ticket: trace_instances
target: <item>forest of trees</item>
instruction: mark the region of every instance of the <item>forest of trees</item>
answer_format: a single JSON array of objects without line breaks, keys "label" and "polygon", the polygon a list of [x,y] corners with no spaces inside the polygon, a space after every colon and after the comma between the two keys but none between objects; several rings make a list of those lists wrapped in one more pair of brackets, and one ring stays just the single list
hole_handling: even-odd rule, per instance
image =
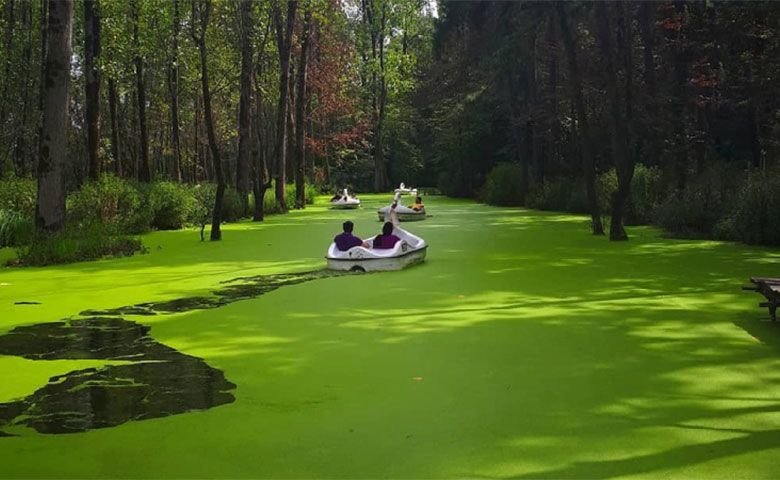
[{"label": "forest of trees", "polygon": [[[204,185],[202,196],[193,189],[200,224],[211,223],[211,239],[219,239],[222,220],[306,207],[308,189],[354,188],[358,191],[386,191],[396,182],[439,188],[446,195],[476,197],[488,202],[590,214],[592,233],[626,240],[625,223],[657,223],[673,233],[780,244],[780,230],[765,217],[779,201],[775,170],[780,148],[780,5],[774,2],[670,1],[616,2],[361,0],[0,0],[0,225],[13,209],[33,218],[38,232],[61,232],[79,209],[79,193],[102,181],[125,188],[132,182],[142,208],[153,209],[155,198],[172,199],[178,185]],[[146,227],[180,226],[152,213]],[[34,201],[22,198],[32,185],[36,192]]]},{"label": "forest of trees", "polygon": [[674,234],[780,244],[780,228],[771,221],[779,207],[777,165],[780,158],[780,8],[779,2],[650,1],[646,2],[441,2],[435,33],[433,59],[415,95],[423,119],[426,171],[436,175],[445,194],[460,196],[479,196],[488,201],[591,214],[593,234],[607,231],[611,239],[626,239],[624,223],[657,223]]},{"label": "forest of trees", "polygon": [[[0,56],[0,176],[39,179],[37,225],[39,230],[60,231],[65,227],[65,195],[106,173],[138,183],[165,181],[193,184],[208,182],[217,185],[211,237],[218,240],[222,199],[227,189],[235,192],[247,215],[250,198],[261,198],[272,185],[278,212],[289,209],[288,182],[296,186],[292,206],[304,208],[306,184],[350,186],[360,189],[388,190],[390,163],[419,165],[419,155],[393,157],[388,153],[408,136],[406,119],[418,66],[428,59],[435,11],[427,0],[305,0],[299,1],[201,0],[1,0],[0,29],[3,44]],[[254,219],[263,219],[263,201],[255,203]]]}]

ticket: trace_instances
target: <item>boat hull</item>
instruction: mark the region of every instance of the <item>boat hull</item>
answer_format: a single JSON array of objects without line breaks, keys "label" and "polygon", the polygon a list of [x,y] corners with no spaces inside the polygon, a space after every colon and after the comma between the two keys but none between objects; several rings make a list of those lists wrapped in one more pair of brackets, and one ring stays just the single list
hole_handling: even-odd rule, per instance
[{"label": "boat hull", "polygon": [[393,271],[400,270],[413,265],[424,262],[427,252],[427,246],[425,247],[411,251],[401,256],[381,258],[345,259],[327,258],[327,268],[333,270],[374,272],[372,271]]},{"label": "boat hull", "polygon": [[335,203],[331,203],[331,209],[356,209],[360,207],[360,203],[345,203],[339,204]]}]

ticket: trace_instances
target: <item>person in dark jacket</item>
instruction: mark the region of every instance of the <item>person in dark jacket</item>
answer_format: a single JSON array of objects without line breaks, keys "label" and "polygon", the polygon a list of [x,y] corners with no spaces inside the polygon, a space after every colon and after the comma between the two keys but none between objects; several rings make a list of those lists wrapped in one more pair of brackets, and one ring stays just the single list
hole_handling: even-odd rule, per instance
[{"label": "person in dark jacket", "polygon": [[391,222],[385,222],[383,226],[382,234],[376,236],[373,242],[373,249],[392,249],[400,239],[399,237],[393,234],[393,230],[394,226]]},{"label": "person in dark jacket", "polygon": [[368,244],[358,237],[353,235],[354,224],[350,221],[343,222],[343,232],[340,234],[334,237],[334,241],[337,247],[340,251],[346,251],[357,246],[362,246],[368,249]]}]

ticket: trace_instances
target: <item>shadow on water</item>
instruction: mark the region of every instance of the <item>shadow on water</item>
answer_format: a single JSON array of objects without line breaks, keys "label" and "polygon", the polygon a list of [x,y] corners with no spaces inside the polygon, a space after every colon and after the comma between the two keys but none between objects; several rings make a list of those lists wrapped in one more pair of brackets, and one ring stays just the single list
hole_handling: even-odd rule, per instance
[{"label": "shadow on water", "polygon": [[[207,409],[235,401],[231,391],[237,387],[227,380],[222,372],[208,365],[201,359],[183,354],[154,340],[149,334],[150,327],[119,318],[97,318],[47,323],[18,327],[0,337],[0,354],[18,356],[35,360],[74,359],[100,359],[133,362],[74,371],[50,378],[49,383],[23,399],[0,404],[0,428],[23,425],[45,434],[71,433],[115,426],[126,422],[162,417],[200,409]],[[0,437],[10,435],[0,430]]]},{"label": "shadow on water", "polygon": [[240,277],[223,282],[227,286],[213,291],[211,296],[198,296],[186,297],[160,302],[150,302],[104,310],[87,310],[80,313],[84,316],[103,315],[113,316],[126,315],[135,315],[150,316],[159,313],[175,313],[196,310],[216,308],[243,300],[252,299],[275,290],[283,286],[299,284],[317,279],[347,275],[354,275],[360,273],[329,270],[316,270],[307,272]]}]

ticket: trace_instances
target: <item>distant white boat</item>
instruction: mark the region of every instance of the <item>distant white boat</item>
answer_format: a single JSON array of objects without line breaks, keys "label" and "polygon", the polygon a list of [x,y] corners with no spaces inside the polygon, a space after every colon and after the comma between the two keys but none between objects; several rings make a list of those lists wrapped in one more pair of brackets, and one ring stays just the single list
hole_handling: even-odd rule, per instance
[{"label": "distant white boat", "polygon": [[330,203],[331,203],[331,208],[336,209],[355,209],[359,207],[362,202],[356,197],[349,195],[348,190],[344,189],[342,195],[337,199],[332,199]]}]

